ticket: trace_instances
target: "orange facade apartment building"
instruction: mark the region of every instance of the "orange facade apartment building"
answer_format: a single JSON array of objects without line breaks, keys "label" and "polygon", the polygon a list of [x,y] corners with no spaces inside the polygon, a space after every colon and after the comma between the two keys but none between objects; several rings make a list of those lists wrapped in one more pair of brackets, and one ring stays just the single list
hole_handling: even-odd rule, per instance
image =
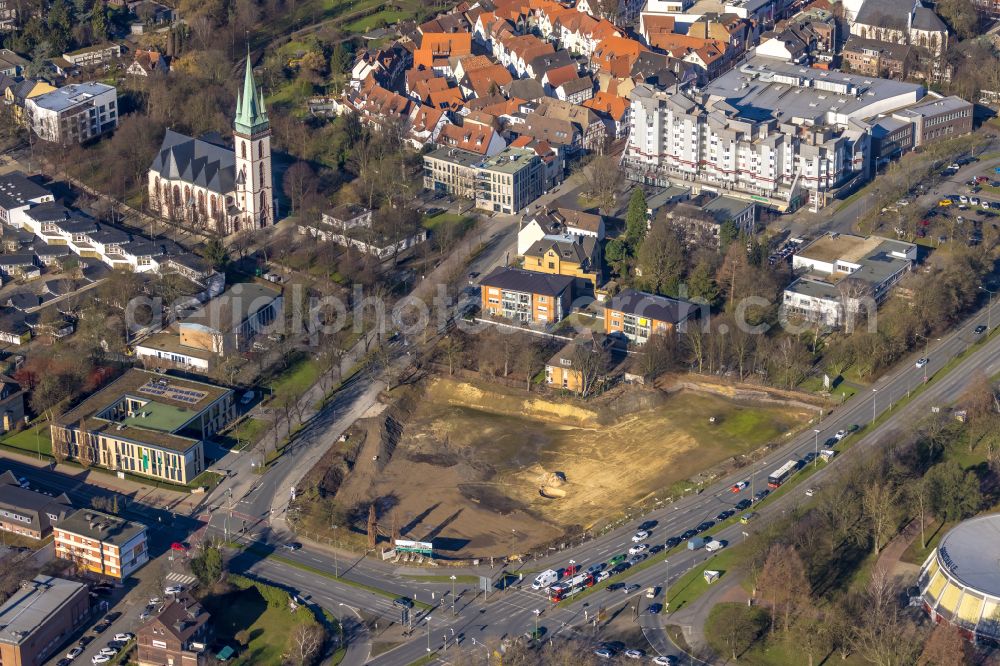
[{"label": "orange facade apartment building", "polygon": [[675,330],[678,325],[697,314],[698,306],[689,302],[656,295],[631,289],[626,289],[616,295],[605,304],[605,334],[624,336],[631,343],[639,345],[643,344],[654,334],[665,335]]},{"label": "orange facade apartment building", "polygon": [[145,525],[93,510],[80,509],[68,516],[54,527],[56,557],[73,562],[79,567],[118,580],[123,580],[148,561],[147,530]]},{"label": "orange facade apartment building", "polygon": [[571,306],[573,278],[568,276],[544,274],[511,267],[499,267],[481,281],[481,309],[483,314],[525,323],[546,324],[558,322],[568,314]]}]

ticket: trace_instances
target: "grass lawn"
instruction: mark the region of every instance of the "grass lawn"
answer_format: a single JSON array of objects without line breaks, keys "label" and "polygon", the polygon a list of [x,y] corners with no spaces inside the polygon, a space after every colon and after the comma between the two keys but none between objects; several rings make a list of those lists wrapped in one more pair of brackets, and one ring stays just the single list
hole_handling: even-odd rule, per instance
[{"label": "grass lawn", "polygon": [[381,26],[383,22],[387,25],[391,25],[400,20],[413,17],[413,12],[402,11],[390,9],[387,9],[375,14],[352,22],[343,26],[343,29],[352,33],[364,33]]},{"label": "grass lawn", "polygon": [[943,523],[936,521],[925,528],[925,535],[927,539],[927,543],[926,547],[922,547],[919,535],[913,541],[903,553],[900,557],[901,561],[921,566],[929,555],[937,546],[943,536],[953,527],[953,523]]},{"label": "grass lawn", "polygon": [[3,438],[2,443],[14,448],[20,449],[30,454],[35,454],[40,451],[41,454],[51,457],[52,453],[49,427],[47,422],[42,424],[36,425]]},{"label": "grass lawn", "polygon": [[270,425],[269,421],[254,418],[250,418],[243,421],[233,430],[226,433],[227,440],[231,440],[231,448],[237,448],[237,445],[242,449],[252,445],[259,441]]},{"label": "grass lawn", "polygon": [[424,216],[422,224],[428,231],[433,231],[442,224],[448,223],[461,224],[466,229],[474,220],[469,216],[453,213],[443,212],[432,216]]},{"label": "grass lawn", "polygon": [[320,374],[320,369],[318,365],[311,363],[309,357],[302,354],[298,359],[293,362],[289,368],[274,378],[269,384],[275,394],[284,394],[298,397],[305,393],[317,380]]},{"label": "grass lawn", "polygon": [[[203,603],[212,616],[212,624],[219,639],[231,645],[236,645],[235,636],[242,631],[246,631],[249,641],[232,663],[236,666],[256,664],[280,664],[287,647],[287,640],[297,625],[314,623],[315,619],[308,609],[301,607],[292,614],[287,605],[287,593],[269,586],[246,585],[249,581],[236,576],[240,589],[225,594],[207,597]],[[283,594],[286,600],[284,604],[269,603],[262,592],[262,588],[269,589],[271,594]]]},{"label": "grass lawn", "polygon": [[682,608],[698,597],[708,589],[709,585],[705,580],[703,573],[706,569],[719,571],[721,574],[718,583],[727,575],[740,575],[736,570],[736,566],[742,558],[743,552],[741,546],[731,546],[722,550],[698,566],[690,570],[671,586],[669,592],[669,611],[674,612]]},{"label": "grass lawn", "polygon": [[224,477],[220,474],[212,471],[206,470],[190,481],[188,485],[192,487],[196,487],[203,486],[207,489],[215,488]]}]

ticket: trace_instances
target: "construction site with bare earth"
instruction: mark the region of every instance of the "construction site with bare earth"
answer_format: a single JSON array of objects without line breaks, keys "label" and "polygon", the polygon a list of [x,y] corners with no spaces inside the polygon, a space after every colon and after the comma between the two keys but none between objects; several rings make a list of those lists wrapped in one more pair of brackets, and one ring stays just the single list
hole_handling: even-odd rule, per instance
[{"label": "construction site with bare earth", "polygon": [[709,382],[660,382],[654,387],[620,386],[590,401],[528,392],[488,382],[433,375],[395,390],[353,426],[343,441],[335,443],[301,484],[296,525],[303,536],[336,541],[342,546],[384,544],[392,537],[434,543],[435,557],[457,559],[492,556],[517,557],[574,535],[598,530],[624,517],[673,499],[724,473],[747,464],[766,447],[782,443],[816,416],[819,406],[800,401],[799,396]]}]

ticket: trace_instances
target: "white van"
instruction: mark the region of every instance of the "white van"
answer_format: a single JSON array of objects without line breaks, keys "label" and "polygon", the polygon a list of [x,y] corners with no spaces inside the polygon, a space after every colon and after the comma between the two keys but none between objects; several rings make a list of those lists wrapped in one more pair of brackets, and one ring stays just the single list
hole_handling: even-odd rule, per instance
[{"label": "white van", "polygon": [[714,539],[705,544],[706,551],[710,552],[714,552],[720,550],[724,547],[723,543]]},{"label": "white van", "polygon": [[531,586],[533,590],[539,590],[547,588],[559,579],[559,575],[557,571],[551,569],[542,572],[535,578]]}]

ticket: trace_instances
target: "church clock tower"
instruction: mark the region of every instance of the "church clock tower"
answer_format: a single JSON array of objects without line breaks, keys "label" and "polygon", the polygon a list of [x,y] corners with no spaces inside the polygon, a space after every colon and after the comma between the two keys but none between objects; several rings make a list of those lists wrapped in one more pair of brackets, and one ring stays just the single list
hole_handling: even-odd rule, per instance
[{"label": "church clock tower", "polygon": [[234,133],[235,168],[237,205],[244,212],[240,228],[261,228],[274,224],[273,193],[270,142],[271,133],[262,93],[255,85],[248,51],[242,92],[238,94]]}]

